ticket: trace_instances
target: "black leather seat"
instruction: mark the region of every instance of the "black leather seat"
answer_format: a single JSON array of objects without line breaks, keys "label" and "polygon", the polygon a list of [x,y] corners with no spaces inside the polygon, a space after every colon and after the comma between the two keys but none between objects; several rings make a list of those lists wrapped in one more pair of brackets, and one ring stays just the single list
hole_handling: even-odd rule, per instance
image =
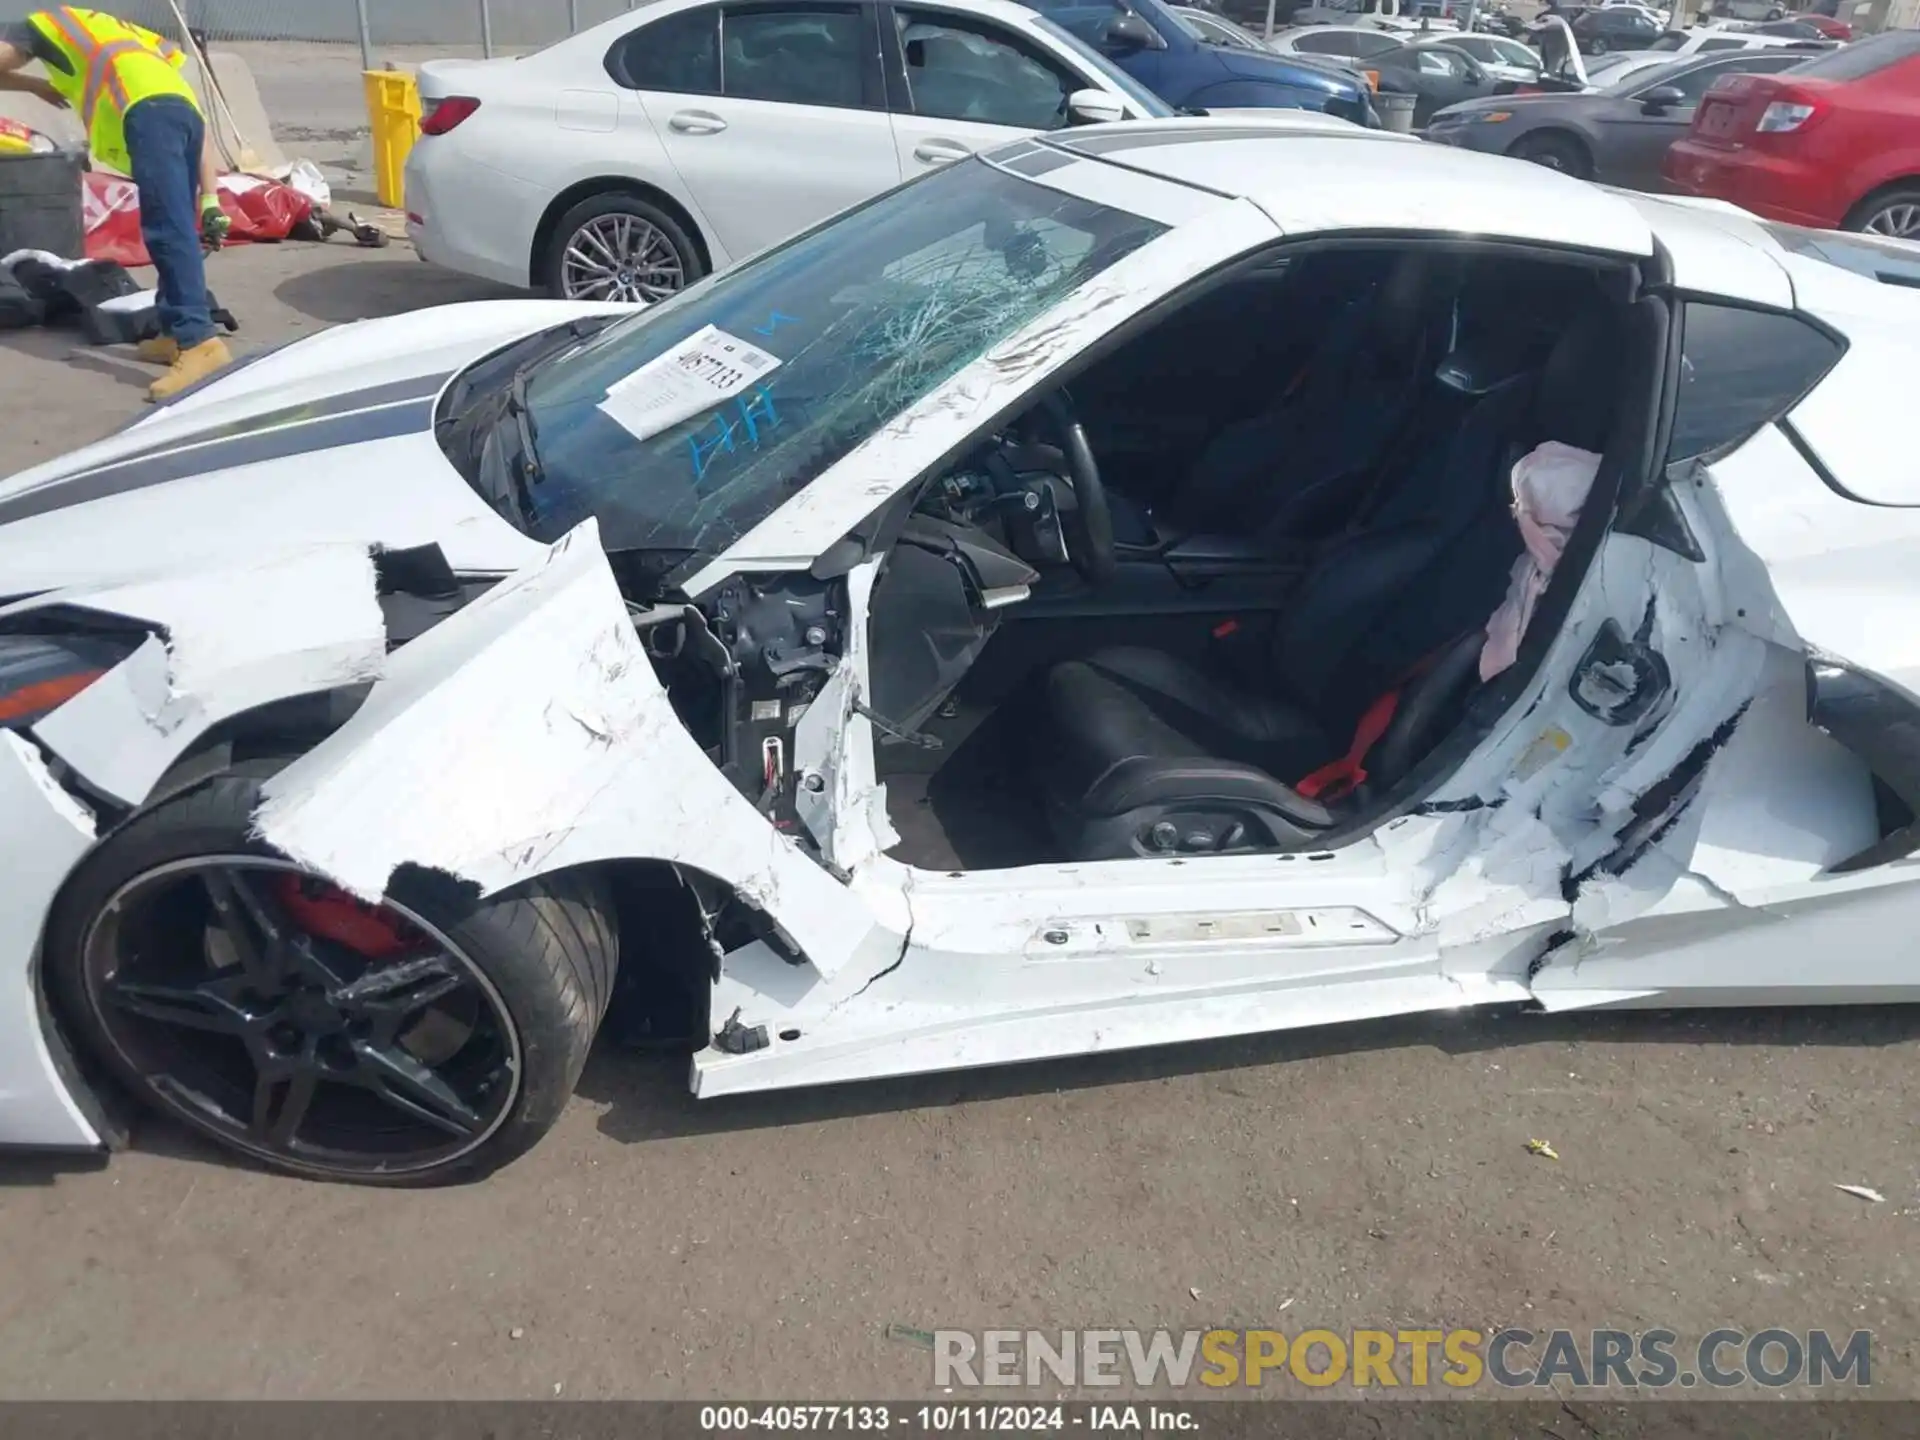
[{"label": "black leather seat", "polygon": [[1539,372],[1507,381],[1474,399],[1449,435],[1434,435],[1403,475],[1387,486],[1366,530],[1335,546],[1309,576],[1272,636],[1269,667],[1254,684],[1169,653],[1137,648],[1110,649],[1055,666],[1042,678],[1029,754],[1057,836],[1069,857],[1086,859],[1244,847],[1298,849],[1332,821],[1328,811],[1293,788],[1303,776],[1345,752],[1362,712],[1425,657],[1484,622],[1504,594],[1521,543],[1510,513],[1509,474],[1514,461],[1544,439],[1603,450],[1619,389],[1618,312],[1603,310],[1581,319],[1564,332]]},{"label": "black leather seat", "polygon": [[1264,534],[1304,540],[1317,539],[1342,518],[1335,509],[1342,481],[1371,469],[1426,383],[1445,348],[1453,289],[1439,270],[1454,267],[1449,258],[1415,251],[1399,258],[1384,276],[1331,319],[1310,363],[1266,411],[1223,428],[1207,444],[1179,492],[1166,500],[1166,518],[1191,534]]}]

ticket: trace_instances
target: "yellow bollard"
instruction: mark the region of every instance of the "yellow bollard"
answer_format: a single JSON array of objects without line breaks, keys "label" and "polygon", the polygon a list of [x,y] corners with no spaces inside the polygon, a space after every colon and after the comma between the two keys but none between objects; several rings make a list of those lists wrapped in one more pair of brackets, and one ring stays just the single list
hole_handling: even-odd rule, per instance
[{"label": "yellow bollard", "polygon": [[404,168],[411,149],[419,136],[422,109],[416,77],[408,72],[390,69],[363,71],[363,76],[372,140],[377,195],[381,205],[395,209],[404,209]]}]

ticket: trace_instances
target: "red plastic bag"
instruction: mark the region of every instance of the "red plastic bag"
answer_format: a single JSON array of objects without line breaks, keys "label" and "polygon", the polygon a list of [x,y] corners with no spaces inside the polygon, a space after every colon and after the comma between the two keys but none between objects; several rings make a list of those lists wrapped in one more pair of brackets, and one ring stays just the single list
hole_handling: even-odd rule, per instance
[{"label": "red plastic bag", "polygon": [[[129,267],[151,264],[140,232],[138,190],[129,179],[91,171],[84,176],[83,215],[86,259],[110,260]],[[311,216],[312,204],[306,195],[282,183],[246,175],[225,175],[218,180],[222,209],[233,225],[227,243],[268,243],[282,240]]]}]

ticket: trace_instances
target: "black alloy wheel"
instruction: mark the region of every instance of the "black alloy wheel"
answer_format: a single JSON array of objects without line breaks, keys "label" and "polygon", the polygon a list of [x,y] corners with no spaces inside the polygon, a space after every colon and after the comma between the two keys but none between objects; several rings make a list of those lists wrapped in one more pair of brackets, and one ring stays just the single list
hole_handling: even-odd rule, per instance
[{"label": "black alloy wheel", "polygon": [[522,1042],[496,986],[460,947],[423,917],[397,904],[368,905],[287,861],[234,852],[184,859],[146,869],[123,883],[97,913],[80,946],[85,1004],[117,1070],[143,1079],[149,1094],[179,1118],[234,1148],[281,1167],[329,1177],[394,1179],[451,1166],[486,1143],[511,1113],[522,1076]]}]

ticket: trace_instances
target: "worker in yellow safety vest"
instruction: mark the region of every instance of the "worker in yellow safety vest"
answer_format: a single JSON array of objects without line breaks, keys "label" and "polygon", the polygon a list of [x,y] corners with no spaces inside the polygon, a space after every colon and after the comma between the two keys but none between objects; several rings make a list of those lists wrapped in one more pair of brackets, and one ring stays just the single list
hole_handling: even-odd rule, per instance
[{"label": "worker in yellow safety vest", "polygon": [[[129,175],[138,188],[143,239],[157,272],[156,305],[162,336],[141,345],[142,358],[170,367],[150,388],[149,399],[163,400],[230,363],[231,357],[211,318],[204,265],[205,250],[217,249],[229,226],[218,201],[215,167],[205,122],[193,89],[181,72],[186,57],[179,47],[153,32],[99,11],[62,5],[35,11],[22,21],[0,25],[0,90],[31,93],[56,106],[71,108],[80,119],[96,162]],[[35,59],[44,64],[45,78],[19,73]]]}]

